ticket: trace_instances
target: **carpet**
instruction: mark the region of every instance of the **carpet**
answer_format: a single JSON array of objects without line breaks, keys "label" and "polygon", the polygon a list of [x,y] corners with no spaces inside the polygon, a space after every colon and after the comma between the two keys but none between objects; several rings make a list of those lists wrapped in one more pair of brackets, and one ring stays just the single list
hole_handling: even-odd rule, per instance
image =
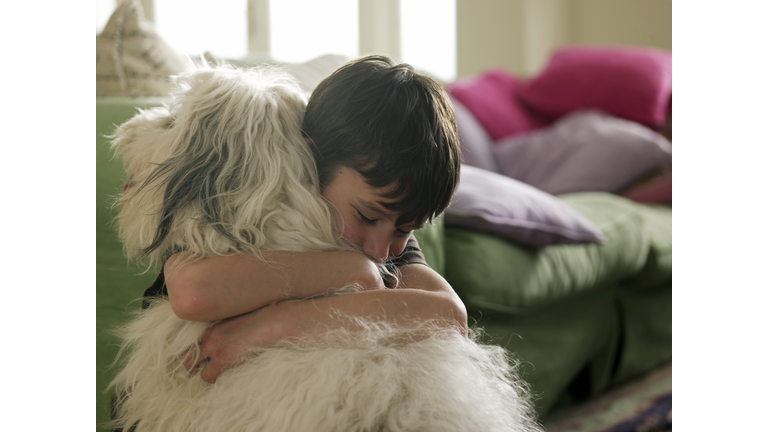
[{"label": "carpet", "polygon": [[672,430],[672,363],[670,362],[640,378],[610,391],[595,399],[575,407],[549,415],[543,422],[548,432],[663,432]]}]

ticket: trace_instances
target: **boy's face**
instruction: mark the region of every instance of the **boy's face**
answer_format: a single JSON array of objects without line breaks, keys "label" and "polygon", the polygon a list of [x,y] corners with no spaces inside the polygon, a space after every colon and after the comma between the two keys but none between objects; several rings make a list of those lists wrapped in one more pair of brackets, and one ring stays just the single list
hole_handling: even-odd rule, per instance
[{"label": "boy's face", "polygon": [[399,255],[403,250],[412,231],[424,227],[426,221],[417,221],[399,226],[395,225],[399,215],[391,212],[383,207],[378,202],[387,202],[381,195],[382,191],[370,187],[356,170],[341,166],[336,169],[336,174],[333,179],[324,189],[322,194],[335,208],[334,214],[336,218],[337,227],[345,241],[358,248],[375,261],[382,261],[387,258]]}]

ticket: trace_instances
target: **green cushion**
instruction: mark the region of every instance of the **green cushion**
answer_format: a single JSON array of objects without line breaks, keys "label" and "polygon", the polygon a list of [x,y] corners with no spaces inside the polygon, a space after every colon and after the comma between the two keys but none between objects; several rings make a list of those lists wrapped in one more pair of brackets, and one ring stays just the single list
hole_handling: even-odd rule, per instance
[{"label": "green cushion", "polygon": [[473,325],[484,328],[486,340],[506,348],[521,363],[520,368],[521,377],[530,384],[537,413],[543,416],[565,394],[569,385],[582,369],[589,368],[590,376],[589,391],[593,394],[603,390],[609,385],[612,366],[617,354],[621,327],[619,323],[620,316],[616,308],[612,290],[590,292],[566,302],[561,302],[543,308],[534,315],[516,315],[470,310],[470,321]]},{"label": "green cushion", "polygon": [[[539,307],[569,298],[588,291],[610,286],[616,282],[632,278],[641,270],[647,269],[652,277],[659,276],[646,266],[653,235],[647,226],[657,219],[670,221],[672,216],[608,193],[589,192],[564,195],[559,198],[584,215],[602,232],[606,239],[605,244],[571,245],[557,245],[540,248],[530,248],[486,234],[458,228],[446,228],[446,274],[449,282],[469,306],[513,314],[529,313]],[[660,259],[658,273],[671,274],[671,266],[667,272],[664,259]],[[663,243],[664,232],[656,242]]]},{"label": "green cushion", "polygon": [[639,374],[670,360],[672,356],[672,228],[671,207],[646,205],[641,207],[647,229],[650,233],[650,250],[646,264],[642,270],[632,278],[621,283],[621,289],[617,291],[618,304],[624,316],[624,329],[623,354],[614,379],[615,383],[621,383],[631,379]]},{"label": "green cushion", "polygon": [[643,373],[672,359],[672,280],[654,286],[647,286],[642,289],[621,289],[617,291],[618,306],[623,316],[623,350],[614,379],[615,384],[623,383]]},{"label": "green cushion", "polygon": [[644,268],[630,280],[624,281],[623,286],[630,288],[652,287],[671,282],[672,274],[672,208],[668,206],[638,204],[638,211],[643,215],[643,221],[646,231],[649,235],[649,253]]},{"label": "green cushion", "polygon": [[431,268],[445,278],[445,260],[444,237],[444,220],[442,215],[432,221],[433,223],[420,230],[414,232],[427,262]]},{"label": "green cushion", "polygon": [[[136,106],[146,107],[159,105],[163,99],[149,98],[132,99],[128,98],[97,98],[96,125],[96,323],[96,386],[97,396],[96,415],[97,427],[105,425],[108,419],[110,395],[103,393],[116,371],[109,368],[117,353],[119,340],[111,336],[110,330],[126,321],[130,312],[140,308],[140,303],[131,301],[138,300],[157,275],[152,271],[141,274],[144,269],[127,264],[122,252],[122,247],[113,228],[112,222],[117,213],[110,207],[115,197],[120,193],[126,180],[121,161],[113,157],[106,135],[113,133],[116,126],[131,118],[136,112]],[[110,430],[103,427],[100,430]]]}]

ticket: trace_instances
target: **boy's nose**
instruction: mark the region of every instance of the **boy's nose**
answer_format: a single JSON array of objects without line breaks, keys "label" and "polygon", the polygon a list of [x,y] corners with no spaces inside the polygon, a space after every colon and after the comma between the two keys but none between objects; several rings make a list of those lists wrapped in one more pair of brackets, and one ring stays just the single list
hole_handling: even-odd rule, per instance
[{"label": "boy's nose", "polygon": [[379,263],[389,257],[390,241],[382,236],[368,239],[365,244],[363,249],[365,253]]}]

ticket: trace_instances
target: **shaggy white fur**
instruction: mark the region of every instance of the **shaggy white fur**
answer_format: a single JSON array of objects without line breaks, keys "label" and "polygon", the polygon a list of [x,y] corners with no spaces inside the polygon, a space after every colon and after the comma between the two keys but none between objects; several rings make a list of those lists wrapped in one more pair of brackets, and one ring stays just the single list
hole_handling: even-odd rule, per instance
[{"label": "shaggy white fur", "polygon": [[[395,327],[351,317],[363,331],[334,331],[319,339],[284,341],[275,346],[250,353],[245,362],[222,373],[212,386],[184,369],[179,357],[196,348],[203,331],[215,323],[184,321],[175,316],[168,300],[159,299],[120,330],[122,369],[111,384],[122,397],[113,427],[143,431],[271,431],[538,431],[524,384],[515,376],[515,364],[501,347],[480,344],[475,330],[469,339],[428,322]],[[316,166],[299,130],[306,101],[295,82],[278,71],[204,67],[178,76],[173,101],[166,107],[141,112],[117,130],[113,143],[130,177],[119,203],[118,229],[128,257],[157,261],[171,251],[186,250],[201,258],[238,251],[257,253],[261,250],[321,251],[346,249],[334,231],[332,213],[318,192]],[[339,295],[351,287],[340,287]]]}]

